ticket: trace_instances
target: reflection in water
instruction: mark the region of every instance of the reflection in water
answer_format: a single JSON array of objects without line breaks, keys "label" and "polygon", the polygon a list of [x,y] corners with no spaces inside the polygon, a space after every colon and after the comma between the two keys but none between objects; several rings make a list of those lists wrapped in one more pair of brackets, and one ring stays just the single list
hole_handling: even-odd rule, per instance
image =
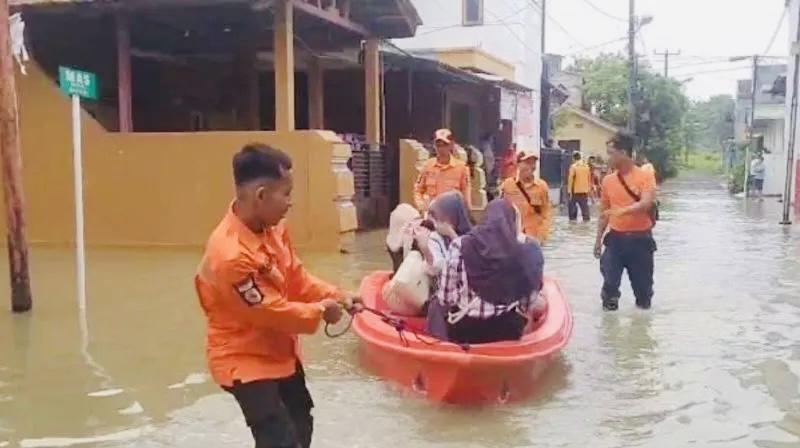
[{"label": "reflection in water", "polygon": [[[305,339],[309,379],[316,402],[315,448],[502,447],[676,447],[687,446],[754,447],[800,447],[800,350],[795,341],[800,340],[800,230],[779,227],[780,205],[773,200],[747,203],[729,197],[712,182],[683,181],[663,190],[663,220],[657,225],[656,296],[651,312],[636,310],[626,281],[619,313],[600,312],[600,275],[592,251],[594,224],[559,222],[546,249],[547,271],[561,278],[574,309],[576,326],[571,345],[540,383],[540,393],[528,402],[479,410],[438,406],[400,392],[358,367],[357,340],[350,334],[334,340],[317,335]],[[69,250],[36,250],[31,253],[36,312],[22,317],[0,312],[0,447],[92,446],[138,448],[250,446],[249,436],[233,400],[208,381],[204,357],[204,326],[190,282],[200,251],[93,251],[88,254],[88,332],[82,331],[74,293],[74,258]],[[354,290],[365,273],[388,267],[382,232],[360,234],[352,254],[304,254],[305,264],[321,275]],[[0,275],[0,288],[8,288],[6,277]]]}]

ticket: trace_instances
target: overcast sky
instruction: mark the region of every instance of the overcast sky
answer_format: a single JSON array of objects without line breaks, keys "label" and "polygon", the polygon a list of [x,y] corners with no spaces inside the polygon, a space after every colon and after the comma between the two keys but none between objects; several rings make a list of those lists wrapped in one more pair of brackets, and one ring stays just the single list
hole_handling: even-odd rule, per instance
[{"label": "overcast sky", "polygon": [[[731,56],[762,54],[776,55],[782,58],[768,60],[774,63],[785,63],[788,52],[788,20],[784,17],[778,27],[784,8],[785,0],[636,0],[637,15],[653,15],[653,22],[643,27],[637,42],[637,52],[644,55],[657,70],[663,70],[663,57],[653,56],[654,51],[681,51],[681,55],[670,57],[670,76],[681,80],[692,78],[687,84],[687,93],[697,99],[720,93],[735,94],[736,80],[750,78],[750,61],[728,62]],[[624,20],[628,12],[628,0],[548,0],[547,5],[548,16],[552,19],[547,22],[547,52],[568,55],[592,55],[604,51],[619,51],[625,49],[626,42],[622,40],[605,45],[600,45],[626,36],[627,24]],[[777,29],[777,35],[770,47],[770,42]]]}]

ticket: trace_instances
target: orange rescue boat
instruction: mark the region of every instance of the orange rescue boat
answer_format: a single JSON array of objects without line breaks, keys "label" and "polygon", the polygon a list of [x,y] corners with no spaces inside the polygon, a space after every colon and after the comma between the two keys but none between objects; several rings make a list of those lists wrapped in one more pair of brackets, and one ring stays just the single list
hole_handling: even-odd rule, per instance
[{"label": "orange rescue boat", "polygon": [[352,328],[360,340],[360,355],[362,363],[374,373],[435,402],[477,405],[518,401],[531,396],[536,390],[538,380],[566,345],[572,334],[573,320],[571,309],[558,281],[551,277],[545,277],[542,293],[546,299],[547,307],[544,315],[529,327],[521,340],[467,346],[441,341],[425,334],[425,318],[392,315],[381,298],[382,287],[389,280],[390,272],[374,272],[363,279],[360,290],[365,306],[397,319],[402,325],[400,329],[386,318],[374,313],[362,312],[355,317]]}]

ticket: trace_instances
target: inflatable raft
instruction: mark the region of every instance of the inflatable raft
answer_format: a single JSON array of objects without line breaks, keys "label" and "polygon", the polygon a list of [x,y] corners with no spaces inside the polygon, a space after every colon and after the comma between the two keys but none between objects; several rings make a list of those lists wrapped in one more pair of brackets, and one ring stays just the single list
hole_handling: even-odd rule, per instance
[{"label": "inflatable raft", "polygon": [[522,400],[532,395],[536,390],[538,380],[569,341],[573,328],[572,312],[558,280],[546,276],[542,292],[547,302],[547,308],[543,316],[529,326],[522,340],[465,346],[440,341],[424,333],[425,319],[420,317],[395,316],[388,310],[381,297],[382,286],[389,280],[390,272],[375,272],[362,280],[361,291],[365,306],[383,313],[362,312],[355,317],[352,328],[359,338],[361,362],[374,373],[432,401],[459,404],[491,404]]}]

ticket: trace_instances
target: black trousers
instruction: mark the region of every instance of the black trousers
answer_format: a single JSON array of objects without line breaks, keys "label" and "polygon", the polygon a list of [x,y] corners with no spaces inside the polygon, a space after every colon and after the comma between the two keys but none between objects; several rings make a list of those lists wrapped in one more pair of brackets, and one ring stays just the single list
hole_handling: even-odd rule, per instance
[{"label": "black trousers", "polygon": [[576,193],[570,196],[568,204],[568,214],[571,221],[577,220],[578,210],[579,206],[583,221],[590,221],[590,214],[588,202],[588,193]]},{"label": "black trousers", "polygon": [[313,430],[313,417],[311,413],[314,404],[306,385],[303,367],[298,363],[296,373],[288,378],[273,380],[261,380],[245,383],[236,381],[232,387],[224,387],[225,390],[233,395],[238,403],[255,440],[255,448],[310,448]]},{"label": "black trousers", "polygon": [[519,340],[522,337],[524,329],[527,324],[527,319],[515,311],[511,311],[504,314],[487,319],[479,319],[466,316],[454,324],[448,324],[447,335],[450,342],[472,344],[489,343],[493,342]]},{"label": "black trousers", "polygon": [[635,232],[625,233],[610,231],[604,238],[605,249],[600,259],[600,269],[604,279],[601,295],[604,308],[616,311],[621,293],[620,288],[623,272],[626,271],[635,297],[637,306],[645,309],[650,307],[653,295],[654,255],[657,248],[651,232]]}]

